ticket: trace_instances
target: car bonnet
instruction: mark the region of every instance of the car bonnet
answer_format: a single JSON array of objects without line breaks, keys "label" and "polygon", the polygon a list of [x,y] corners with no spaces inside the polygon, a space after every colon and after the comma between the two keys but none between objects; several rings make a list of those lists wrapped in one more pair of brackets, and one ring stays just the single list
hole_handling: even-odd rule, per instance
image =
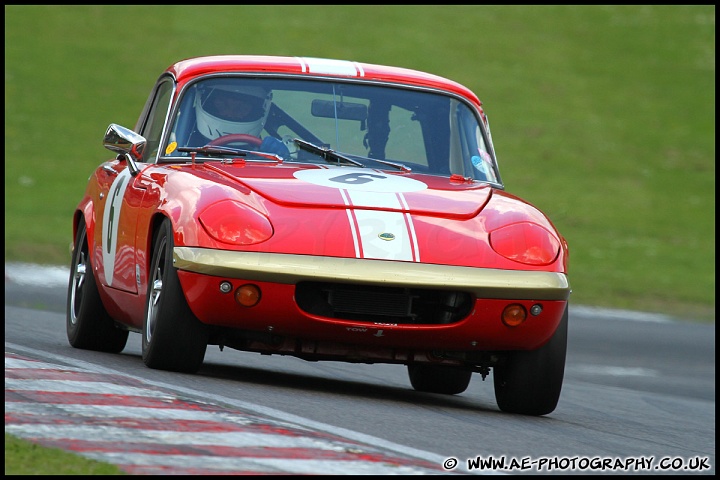
[{"label": "car bonnet", "polygon": [[216,167],[257,194],[277,204],[298,207],[313,207],[391,211],[461,219],[475,217],[490,198],[492,190],[487,184],[475,182],[459,176],[445,177],[416,174],[398,174],[370,168],[309,166],[295,167],[288,165],[271,167],[247,166],[241,168],[229,166]]}]

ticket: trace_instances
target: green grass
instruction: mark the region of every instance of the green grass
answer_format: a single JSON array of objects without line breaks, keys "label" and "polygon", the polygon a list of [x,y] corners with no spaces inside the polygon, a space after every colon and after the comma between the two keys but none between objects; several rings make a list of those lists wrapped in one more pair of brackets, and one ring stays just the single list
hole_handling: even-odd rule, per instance
[{"label": "green grass", "polygon": [[661,312],[692,319],[715,321],[715,6],[411,6],[372,6],[16,6],[5,6],[5,193],[6,197],[5,256],[9,260],[68,265],[72,212],[94,167],[112,155],[100,145],[103,133],[111,121],[133,127],[158,73],[177,59],[206,54],[245,53],[327,57],[417,68],[458,80],[478,93],[488,111],[506,189],[545,210],[570,244],[570,277],[573,303]]},{"label": "green grass", "polygon": [[[11,6],[5,7],[5,260],[68,265],[72,213],[93,168],[112,155],[100,145],[107,124],[116,122],[132,128],[158,74],[176,60],[197,55],[239,53],[328,57],[416,68],[449,77],[475,90],[487,108],[506,189],[545,210],[570,244],[570,276],[573,303],[661,312],[689,319],[715,321],[715,6],[286,6]],[[94,462],[60,460],[59,453],[6,436],[6,473],[101,473]]]},{"label": "green grass", "polygon": [[59,475],[124,475],[125,473],[115,466],[82,457],[57,448],[47,448],[5,433],[5,475],[42,475],[46,474]]}]

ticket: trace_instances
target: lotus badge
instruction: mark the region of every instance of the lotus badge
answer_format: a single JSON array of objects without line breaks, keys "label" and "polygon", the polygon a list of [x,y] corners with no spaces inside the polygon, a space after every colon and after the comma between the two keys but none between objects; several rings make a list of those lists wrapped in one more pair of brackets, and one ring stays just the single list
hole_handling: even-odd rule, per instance
[{"label": "lotus badge", "polygon": [[381,239],[386,241],[390,241],[395,239],[395,235],[391,233],[385,232],[383,233],[381,233],[377,236]]}]

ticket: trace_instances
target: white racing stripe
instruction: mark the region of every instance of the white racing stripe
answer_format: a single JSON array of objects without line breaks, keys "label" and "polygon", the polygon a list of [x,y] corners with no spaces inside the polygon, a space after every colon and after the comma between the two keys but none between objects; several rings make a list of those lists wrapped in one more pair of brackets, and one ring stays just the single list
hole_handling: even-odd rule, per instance
[{"label": "white racing stripe", "polygon": [[301,170],[294,173],[295,177],[303,181],[324,187],[337,189],[345,205],[354,245],[356,258],[394,260],[419,262],[420,258],[417,237],[404,193],[426,190],[427,185],[421,181],[397,175],[390,175],[379,170],[348,167],[328,168]]},{"label": "white racing stripe", "polygon": [[[351,219],[353,238],[359,238],[360,250],[356,249],[356,257],[361,258],[410,261],[417,261],[417,238],[408,214],[402,213],[403,208],[407,209],[407,204],[404,199],[402,193],[355,190],[342,190],[342,196],[346,204],[355,208],[348,210],[348,214]],[[391,240],[383,240],[382,234],[392,234]],[[380,209],[389,209],[394,211],[380,210]]]},{"label": "white racing stripe", "polygon": [[[400,212],[388,212],[368,210],[352,210],[353,213],[362,247],[362,258],[373,259],[396,260],[413,261],[413,251],[410,245],[414,243],[414,232],[409,229],[405,221],[405,216]],[[381,239],[381,234],[393,234],[393,239],[389,241]]]},{"label": "white racing stripe", "polygon": [[361,65],[356,62],[340,60],[308,57],[296,57],[301,66],[302,72],[308,73],[325,74],[339,75],[361,77],[365,75]]}]

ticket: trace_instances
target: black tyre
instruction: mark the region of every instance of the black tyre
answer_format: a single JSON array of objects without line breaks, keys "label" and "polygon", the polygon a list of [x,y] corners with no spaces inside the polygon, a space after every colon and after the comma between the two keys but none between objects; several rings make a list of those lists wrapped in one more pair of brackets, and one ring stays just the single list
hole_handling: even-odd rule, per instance
[{"label": "black tyre", "polygon": [[493,376],[496,401],[500,409],[505,412],[529,415],[545,415],[555,410],[560,396],[563,381],[567,347],[568,312],[567,307],[555,333],[547,343],[537,350],[512,352],[503,364],[495,366]]},{"label": "black tyre", "polygon": [[155,235],[149,278],[144,322],[142,336],[142,357],[145,364],[150,368],[192,373],[196,372],[203,362],[208,340],[208,328],[194,316],[185,299],[172,258],[173,246],[173,236],[171,222],[165,218]]},{"label": "black tyre", "polygon": [[67,337],[70,345],[76,348],[115,353],[121,352],[126,344],[129,332],[117,326],[105,309],[100,298],[92,267],[89,260],[89,245],[85,222],[81,221],[76,235],[72,257],[68,289],[66,316],[66,327]]},{"label": "black tyre", "polygon": [[444,366],[412,364],[408,366],[408,373],[411,384],[415,390],[424,392],[444,394],[458,394],[464,392],[467,388],[471,379],[472,371],[462,370]]}]

